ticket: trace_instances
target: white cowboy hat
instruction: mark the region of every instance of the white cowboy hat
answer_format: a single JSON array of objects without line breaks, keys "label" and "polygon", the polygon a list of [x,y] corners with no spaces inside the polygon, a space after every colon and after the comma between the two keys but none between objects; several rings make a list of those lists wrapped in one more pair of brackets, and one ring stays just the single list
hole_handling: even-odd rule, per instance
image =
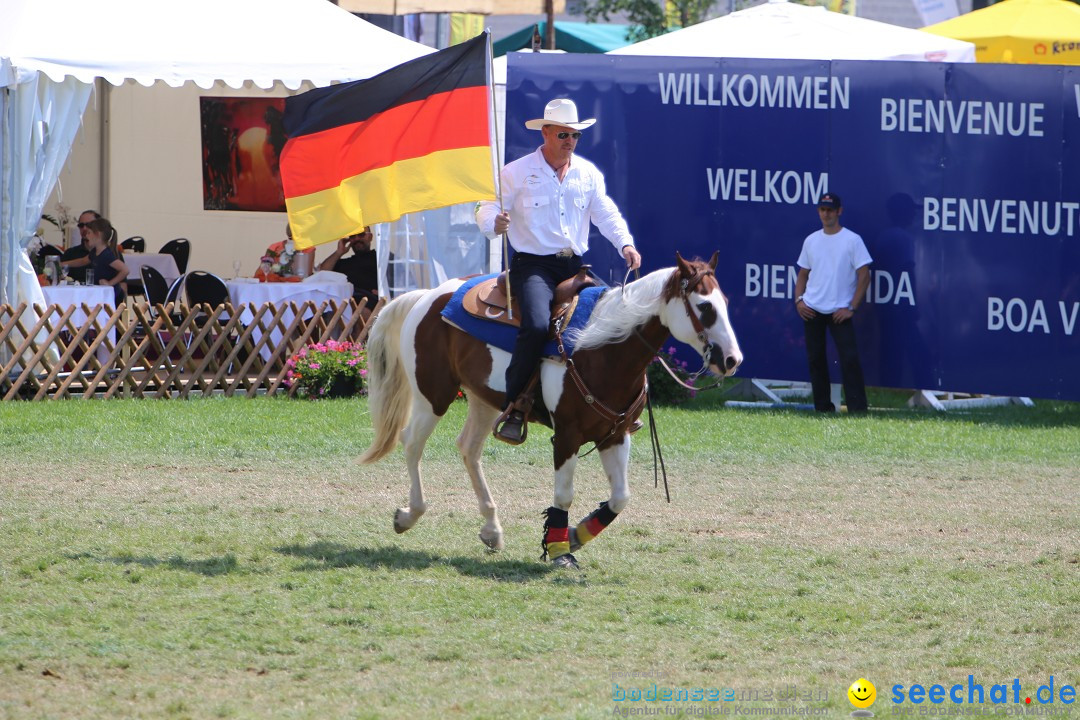
[{"label": "white cowboy hat", "polygon": [[577,130],[582,130],[591,126],[596,122],[596,118],[579,121],[577,108],[575,103],[568,99],[554,99],[547,104],[544,111],[544,117],[527,121],[525,125],[527,129],[540,130],[546,125],[555,125],[567,127]]}]

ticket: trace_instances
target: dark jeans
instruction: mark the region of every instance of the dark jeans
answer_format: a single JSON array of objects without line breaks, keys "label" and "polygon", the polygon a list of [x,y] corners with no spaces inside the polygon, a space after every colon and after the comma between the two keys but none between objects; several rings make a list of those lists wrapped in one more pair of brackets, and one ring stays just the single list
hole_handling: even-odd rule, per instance
[{"label": "dark jeans", "polygon": [[572,255],[567,257],[541,256],[517,251],[511,260],[510,273],[511,292],[519,300],[521,327],[518,333],[511,360],[506,372],[507,405],[517,399],[527,385],[539,362],[549,333],[551,307],[556,285],[576,274],[582,263],[581,257]]},{"label": "dark jeans", "polygon": [[853,323],[850,319],[841,323],[834,322],[831,314],[817,313],[812,320],[804,320],[804,333],[815,409],[822,412],[835,410],[830,398],[830,383],[828,363],[826,353],[826,328],[830,331],[839,355],[842,379],[848,412],[865,412],[868,405]]}]

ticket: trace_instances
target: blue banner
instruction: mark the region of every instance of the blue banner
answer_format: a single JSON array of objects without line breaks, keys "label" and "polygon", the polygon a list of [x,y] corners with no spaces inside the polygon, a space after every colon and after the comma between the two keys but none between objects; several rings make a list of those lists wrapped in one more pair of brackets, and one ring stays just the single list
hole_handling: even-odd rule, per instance
[{"label": "blue banner", "polygon": [[[1051,66],[512,54],[509,59],[506,105],[506,158],[513,159],[536,149],[540,134],[523,128],[553,97],[572,97],[582,116],[599,118],[579,141],[578,152],[599,165],[644,257],[644,270],[674,265],[674,252],[706,258],[719,249],[718,280],[731,301],[732,320],[746,358],[740,375],[790,380],[808,379],[801,323],[793,305],[796,263],[804,237],[820,228],[815,199],[828,189],[844,198],[842,224],[862,236],[874,261],[868,298],[854,318],[868,385],[1080,400],[1080,207],[1080,69]],[[625,269],[615,250],[594,231],[587,259],[609,282],[621,282]]]}]

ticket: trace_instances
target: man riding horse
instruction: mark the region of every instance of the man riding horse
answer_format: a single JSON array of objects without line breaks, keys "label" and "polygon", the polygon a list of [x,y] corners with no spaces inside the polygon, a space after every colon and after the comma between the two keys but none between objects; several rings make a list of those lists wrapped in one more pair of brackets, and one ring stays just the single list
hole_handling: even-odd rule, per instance
[{"label": "man riding horse", "polygon": [[[370,333],[367,346],[370,414],[375,435],[360,462],[372,463],[388,455],[401,442],[411,482],[408,504],[395,509],[393,527],[398,534],[412,529],[429,508],[420,465],[426,442],[462,388],[469,396],[467,419],[456,441],[484,519],[479,539],[493,551],[504,548],[503,529],[481,465],[484,445],[493,427],[497,438],[515,444],[522,442],[532,401],[530,384],[535,371],[540,377],[539,387],[552,429],[553,501],[544,513],[543,554],[556,568],[578,568],[574,552],[596,538],[629,504],[630,439],[647,396],[646,368],[670,336],[697,350],[710,372],[723,377],[735,372],[743,358],[728,315],[728,302],[716,279],[717,253],[708,262],[676,256],[677,266],[660,269],[605,294],[586,290],[576,304],[594,302],[591,313],[576,313],[569,322],[584,322],[583,327],[559,327],[557,346],[562,359],[541,362],[556,286],[580,270],[591,221],[620,251],[631,269],[642,263],[626,223],[606,192],[603,176],[593,164],[573,154],[579,137],[595,120],[579,121],[575,103],[561,98],[548,103],[543,118],[529,121],[525,127],[542,131],[544,142],[534,153],[507,165],[501,176],[507,211],[485,202],[477,208],[477,225],[490,236],[510,229],[510,242],[516,250],[509,271],[521,314],[521,328],[512,345],[488,339],[451,319],[477,286],[491,278],[447,280],[437,288],[401,294],[383,308]],[[568,514],[574,499],[574,472],[582,445],[594,442],[610,486],[608,499],[570,529]]]},{"label": "man riding horse", "polygon": [[595,124],[595,119],[579,120],[575,103],[567,99],[554,99],[545,106],[544,117],[526,122],[526,128],[542,132],[543,143],[536,151],[504,166],[501,176],[503,210],[496,202],[481,202],[476,213],[478,227],[490,238],[509,232],[508,239],[515,252],[510,265],[510,287],[518,301],[521,313],[520,328],[506,374],[506,403],[492,430],[495,437],[511,444],[520,444],[524,439],[528,413],[533,403],[531,380],[537,368],[549,333],[551,306],[557,284],[574,276],[582,265],[581,257],[588,249],[589,224],[591,220],[622,255],[631,269],[638,269],[642,262],[624,218],[607,193],[603,175],[593,163],[573,153],[583,130]]}]

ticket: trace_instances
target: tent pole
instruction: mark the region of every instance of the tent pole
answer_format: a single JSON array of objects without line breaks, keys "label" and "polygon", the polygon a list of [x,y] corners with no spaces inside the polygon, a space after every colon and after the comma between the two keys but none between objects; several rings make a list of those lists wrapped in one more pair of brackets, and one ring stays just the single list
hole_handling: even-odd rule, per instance
[{"label": "tent pole", "polygon": [[97,81],[101,85],[100,124],[99,132],[101,153],[99,165],[99,211],[106,219],[112,216],[111,210],[109,206],[110,198],[109,179],[110,175],[110,132],[109,134],[111,83],[100,77]]},{"label": "tent pole", "polygon": [[555,23],[554,0],[545,0],[545,9],[547,21],[545,32],[545,45],[548,50],[555,50],[556,46],[555,37],[556,37],[555,28]]}]

